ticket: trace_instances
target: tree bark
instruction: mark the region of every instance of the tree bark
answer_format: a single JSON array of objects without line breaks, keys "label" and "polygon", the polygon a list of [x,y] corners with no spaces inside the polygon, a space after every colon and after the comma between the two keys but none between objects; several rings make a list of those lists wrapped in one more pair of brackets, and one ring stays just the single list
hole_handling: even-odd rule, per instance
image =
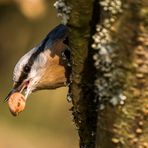
[{"label": "tree bark", "polygon": [[[129,6],[125,9],[120,17],[112,27],[114,28],[115,32],[112,32],[112,37],[118,41],[116,43],[113,47],[117,49],[113,52],[117,56],[113,62],[115,66],[111,77],[114,77],[114,73],[116,72],[116,78],[113,82],[119,83],[120,88],[115,88],[116,92],[120,92],[123,87],[123,93],[127,98],[124,104],[122,102],[115,106],[111,106],[110,103],[107,103],[104,110],[99,112],[98,117],[97,132],[97,136],[96,147],[99,148],[117,147],[130,148],[147,148],[148,146],[148,112],[148,106],[147,82],[148,66],[147,62],[148,58],[147,43],[147,32],[146,23],[147,25],[146,17],[148,10],[146,6],[148,6],[146,1],[127,1],[125,5]],[[112,91],[112,98],[117,97]],[[109,82],[108,85],[109,88]]]},{"label": "tree bark", "polygon": [[[148,84],[146,84],[148,71],[148,53],[147,48],[148,44],[147,35],[147,23],[146,17],[148,14],[147,4],[146,0],[139,1],[137,0],[128,0],[124,2],[126,8],[116,21],[112,25],[110,33],[112,40],[108,45],[114,50],[111,54],[112,61],[111,65],[113,68],[106,72],[96,68],[94,65],[93,55],[98,52],[91,48],[91,44],[93,43],[92,36],[95,32],[96,25],[101,24],[101,20],[107,16],[103,14],[103,11],[99,4],[99,0],[75,0],[77,1],[67,0],[67,4],[73,9],[70,15],[70,20],[68,24],[70,30],[69,37],[69,43],[72,50],[72,80],[73,80],[71,88],[73,106],[72,111],[74,117],[74,121],[78,129],[80,140],[80,148],[110,148],[115,147],[132,148],[148,148],[148,133],[147,135],[148,127],[148,98],[147,88]],[[107,84],[103,92],[95,88],[101,84],[96,84],[96,80],[102,81]],[[126,96],[126,101],[121,99],[124,97]]]},{"label": "tree bark", "polygon": [[92,40],[91,38],[92,34],[92,27],[96,28],[95,27],[94,22],[91,22],[92,18],[93,10],[94,5],[93,0],[78,0],[74,1],[72,0],[68,0],[67,2],[70,7],[71,5],[72,11],[70,17],[70,21],[68,25],[70,30],[69,36],[70,46],[72,50],[72,60],[73,64],[72,69],[72,78],[73,80],[71,88],[72,90],[72,95],[73,111],[74,121],[78,129],[78,131],[80,139],[80,147],[83,148],[94,148],[95,146],[95,135],[96,131],[97,113],[97,102],[95,101],[94,88],[95,70],[94,63],[92,59],[92,56],[94,52],[93,49],[90,48]]}]

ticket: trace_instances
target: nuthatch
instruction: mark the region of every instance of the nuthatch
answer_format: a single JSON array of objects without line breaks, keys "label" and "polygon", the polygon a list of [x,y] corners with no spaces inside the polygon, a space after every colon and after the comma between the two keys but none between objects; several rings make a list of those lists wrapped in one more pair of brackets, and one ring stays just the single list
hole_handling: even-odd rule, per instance
[{"label": "nuthatch", "polygon": [[27,98],[29,94],[30,94],[35,91],[45,89],[53,89],[64,86],[66,85],[67,79],[66,69],[67,65],[65,63],[65,58],[67,55],[69,59],[70,57],[70,51],[68,45],[64,43],[65,39],[67,38],[68,32],[68,28],[64,25],[60,24],[51,31],[39,45],[35,47],[27,53],[19,60],[14,69],[13,77],[14,85],[12,90],[8,95],[5,100],[6,101],[8,100],[11,95],[15,92],[21,92],[25,89],[25,97]]}]

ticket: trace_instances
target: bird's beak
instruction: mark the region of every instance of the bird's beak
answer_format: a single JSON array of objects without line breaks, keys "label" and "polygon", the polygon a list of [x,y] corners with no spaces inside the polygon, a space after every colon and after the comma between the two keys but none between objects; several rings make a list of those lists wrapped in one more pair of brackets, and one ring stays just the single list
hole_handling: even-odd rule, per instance
[{"label": "bird's beak", "polygon": [[18,89],[14,89],[14,87],[8,94],[4,100],[4,102],[7,102],[12,94],[19,91],[16,90]]},{"label": "bird's beak", "polygon": [[30,89],[27,89],[27,86],[28,84],[29,83],[26,82],[22,83],[22,84],[17,86],[15,83],[13,86],[13,88],[8,94],[4,100],[4,102],[7,102],[12,94],[16,92],[18,92],[22,93],[24,89],[26,89],[25,96],[26,99],[30,93]]}]

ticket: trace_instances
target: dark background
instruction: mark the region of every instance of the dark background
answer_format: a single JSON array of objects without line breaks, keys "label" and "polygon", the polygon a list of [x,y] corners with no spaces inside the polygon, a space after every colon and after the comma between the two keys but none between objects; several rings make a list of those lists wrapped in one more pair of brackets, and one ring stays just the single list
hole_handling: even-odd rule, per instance
[{"label": "dark background", "polygon": [[12,87],[12,79],[13,69],[16,63],[19,59],[22,56],[41,41],[51,29],[61,22],[56,15],[56,11],[53,6],[54,1],[50,0],[0,0],[0,101],[0,148],[44,148],[74,148],[78,147],[78,139],[75,128],[70,111],[71,105],[66,101],[67,88],[62,88],[55,90],[40,91],[31,95],[28,99],[26,109],[18,117],[14,117],[10,114],[7,103],[3,103],[4,98]]}]

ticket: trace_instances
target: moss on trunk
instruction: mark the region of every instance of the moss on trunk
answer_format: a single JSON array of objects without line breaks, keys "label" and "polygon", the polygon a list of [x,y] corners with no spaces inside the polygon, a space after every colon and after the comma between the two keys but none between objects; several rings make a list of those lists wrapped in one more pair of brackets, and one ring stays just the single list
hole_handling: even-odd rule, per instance
[{"label": "moss on trunk", "polygon": [[[92,57],[95,52],[90,46],[92,42],[91,36],[94,34],[95,26],[100,20],[99,6],[98,1],[82,0],[77,1],[67,0],[67,4],[73,9],[70,15],[70,20],[68,24],[70,30],[69,39],[72,50],[72,60],[73,64],[72,71],[72,77],[73,81],[71,89],[73,95],[72,97],[74,121],[78,129],[80,140],[80,148],[108,148],[117,147],[130,148],[134,147],[143,148],[148,148],[148,133],[147,135],[148,125],[147,121],[148,117],[148,102],[147,83],[146,85],[148,70],[148,53],[146,49],[148,45],[147,36],[147,23],[146,17],[148,13],[146,0],[141,1],[126,1],[125,3],[127,8],[123,12],[121,16],[112,27],[112,31],[111,34],[112,38],[116,40],[111,46],[117,50],[114,50],[116,57],[113,62],[116,66],[115,68],[116,76],[112,73],[111,77],[115,77],[114,82],[118,82],[120,88],[117,87],[112,89],[116,92],[122,91],[127,98],[124,105],[119,103],[118,105],[112,106],[108,99],[104,110],[96,110],[101,107],[96,98],[96,94],[94,93],[95,87],[94,83],[96,78],[95,75],[96,71]],[[99,78],[103,77],[100,73]],[[114,97],[115,93],[110,97]]]},{"label": "moss on trunk", "polygon": [[97,119],[97,112],[96,110],[97,106],[97,102],[94,102],[94,82],[95,76],[94,78],[95,70],[93,63],[94,63],[92,59],[93,50],[90,47],[91,38],[92,32],[92,28],[91,24],[95,25],[91,23],[93,11],[93,6],[94,4],[92,0],[77,0],[79,1],[68,0],[67,2],[70,7],[71,5],[72,11],[70,16],[69,29],[70,27],[70,32],[69,36],[70,46],[72,49],[72,60],[73,64],[72,71],[73,82],[71,87],[73,96],[73,110],[74,120],[78,129],[78,131],[80,139],[80,147],[83,148],[94,148],[95,146],[96,125]]}]

